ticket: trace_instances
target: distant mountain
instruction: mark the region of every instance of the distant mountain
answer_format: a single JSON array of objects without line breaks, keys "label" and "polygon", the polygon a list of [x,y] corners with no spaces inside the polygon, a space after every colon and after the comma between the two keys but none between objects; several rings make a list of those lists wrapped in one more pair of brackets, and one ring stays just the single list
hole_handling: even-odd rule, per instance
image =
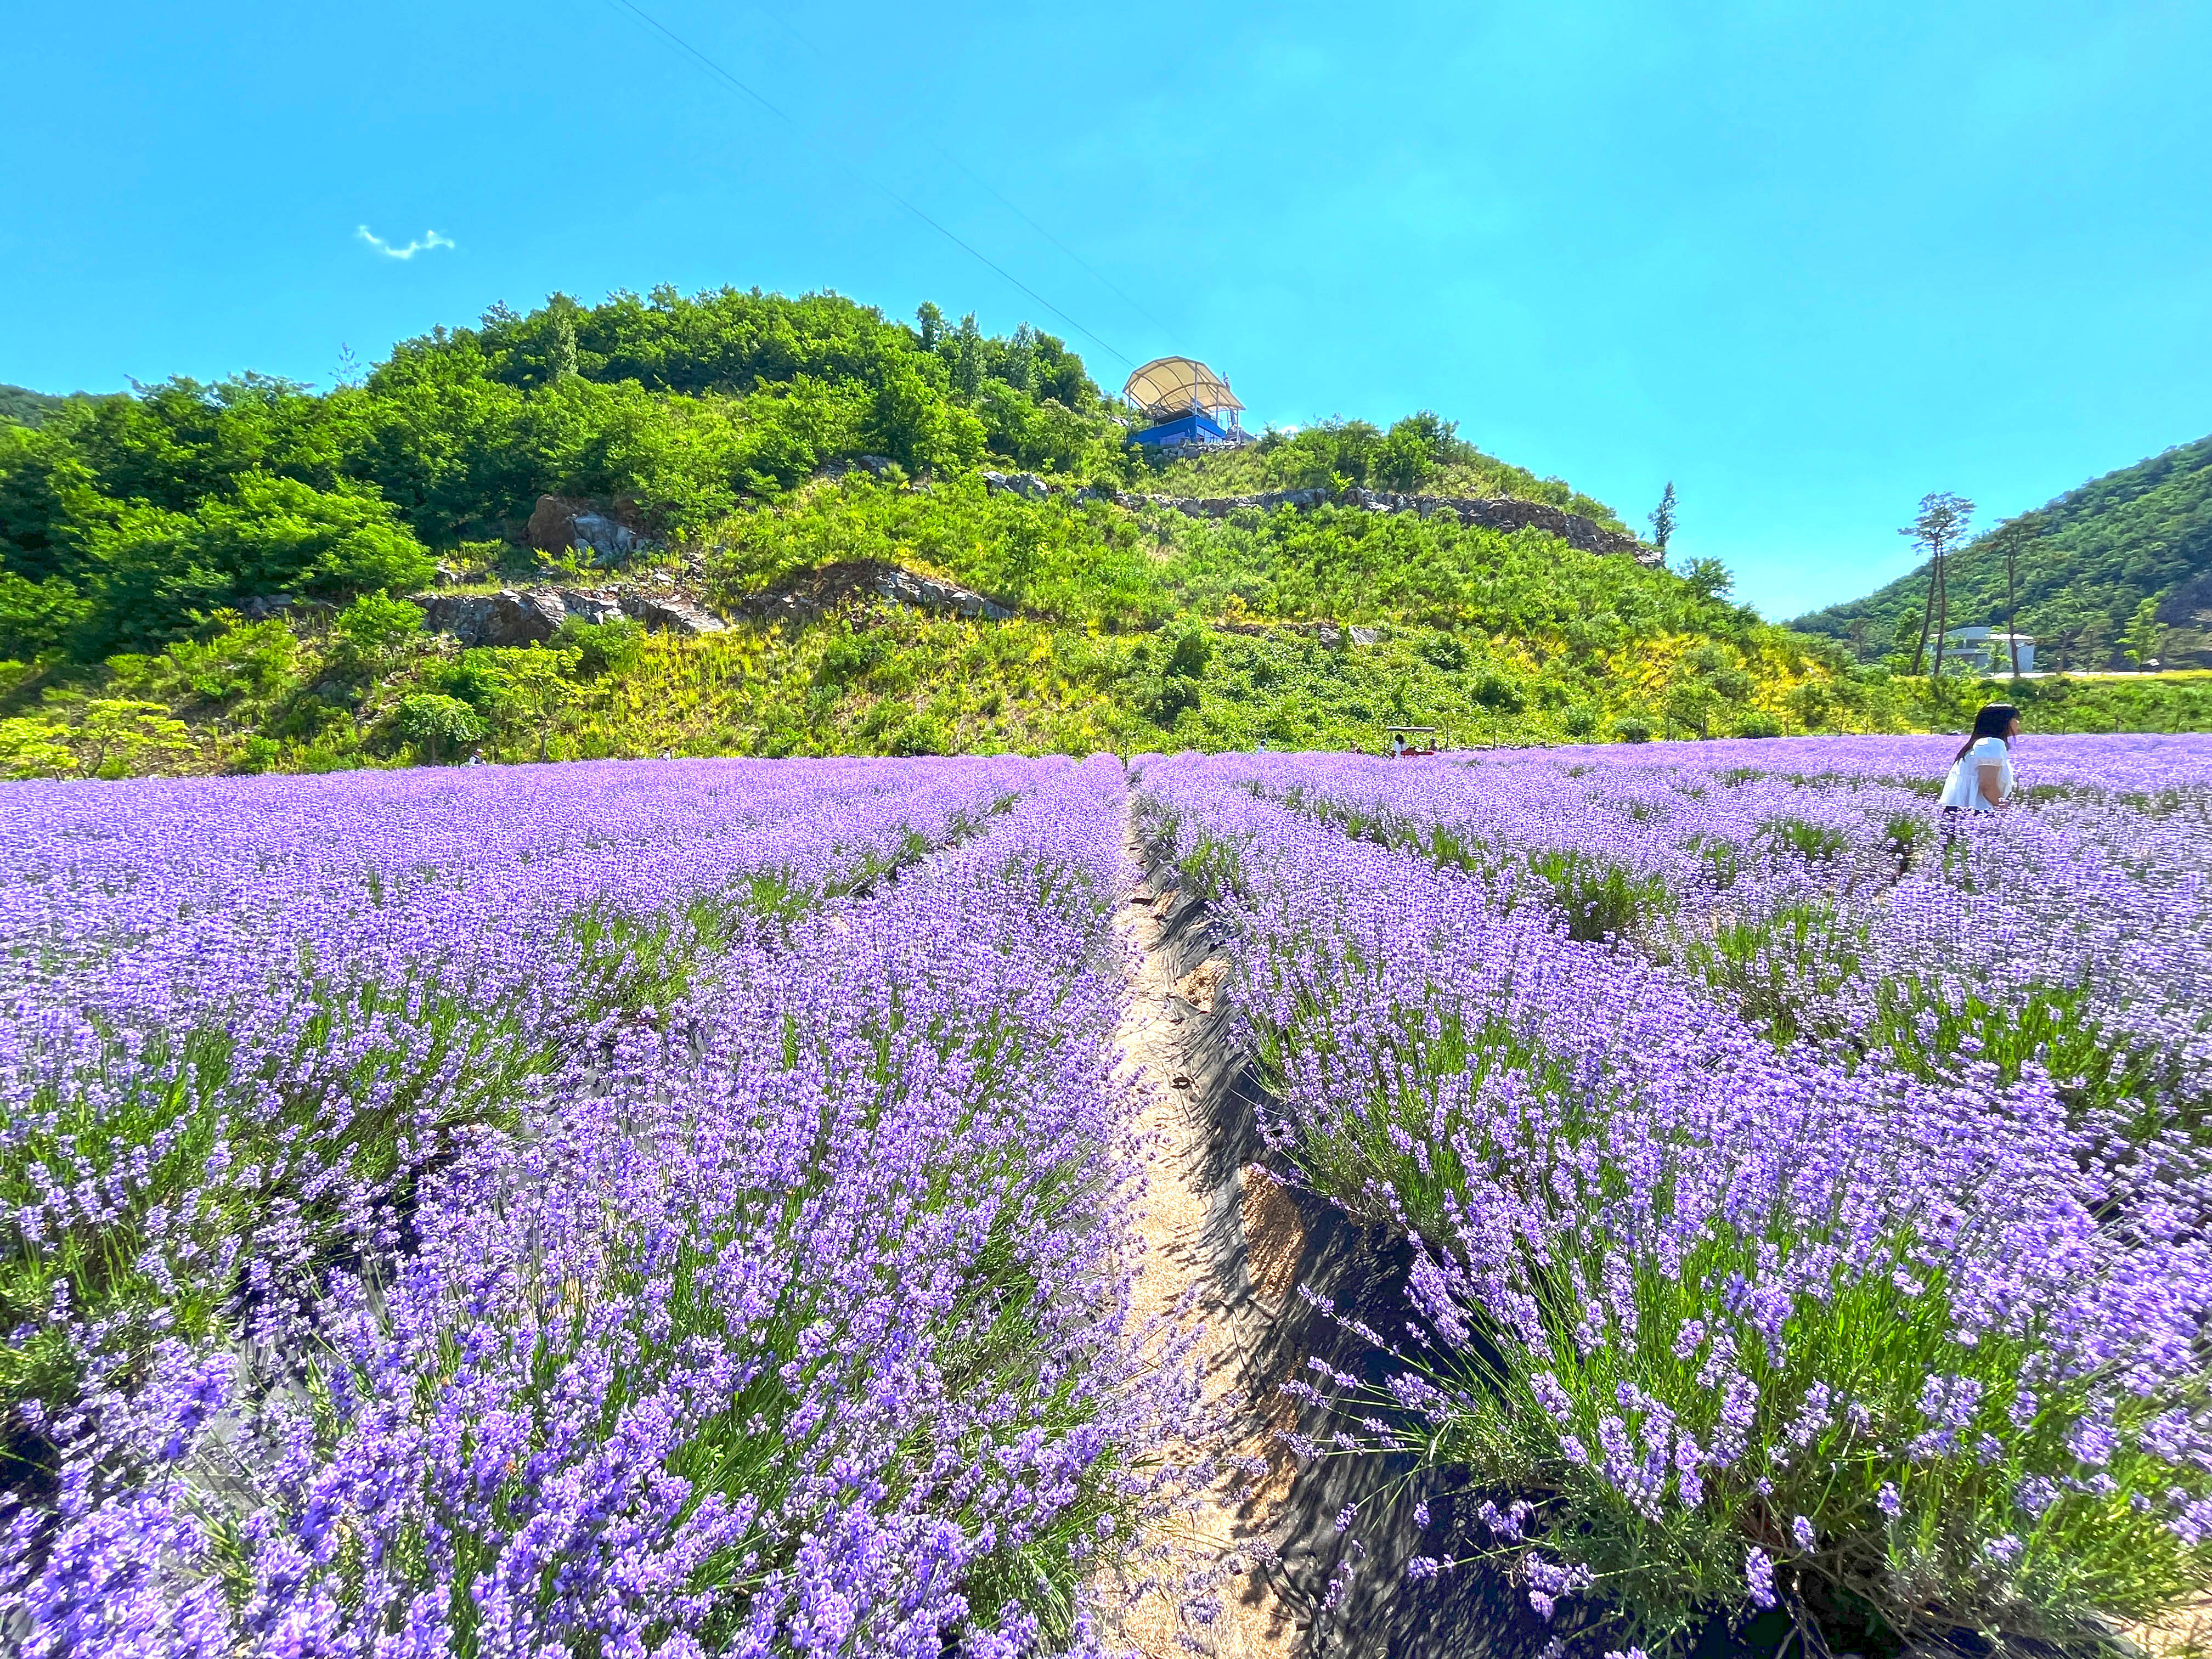
[{"label": "distant mountain", "polygon": [[[2017,601],[2021,631],[2038,638],[2039,665],[2088,669],[2118,665],[2121,637],[2144,598],[2158,601],[2158,617],[2168,629],[2160,653],[2165,666],[2212,666],[2212,437],[2206,437],[2099,477],[2044,507],[2045,531],[2018,558]],[[1798,629],[1852,641],[1869,659],[1912,645],[1929,580],[1925,565],[1864,598],[1808,614],[1790,624]],[[2002,624],[2006,621],[2005,563],[1993,535],[1986,533],[1957,556],[1947,579],[1952,625]]]},{"label": "distant mountain", "polygon": [[69,400],[64,397],[36,392],[12,385],[0,384],[0,420],[33,427],[40,425],[48,413],[64,405]]}]

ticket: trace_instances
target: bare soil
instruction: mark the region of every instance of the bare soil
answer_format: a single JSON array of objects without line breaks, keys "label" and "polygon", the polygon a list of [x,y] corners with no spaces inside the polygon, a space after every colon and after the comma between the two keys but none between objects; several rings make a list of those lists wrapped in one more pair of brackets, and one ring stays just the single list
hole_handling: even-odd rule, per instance
[{"label": "bare soil", "polygon": [[[1144,1090],[1143,1128],[1155,1152],[1138,1237],[1140,1255],[1135,1298],[1139,1316],[1203,1332],[1196,1352],[1202,1395],[1224,1424],[1214,1451],[1224,1473],[1157,1528],[1144,1553],[1152,1558],[1152,1586],[1117,1613],[1118,1637],[1147,1659],[1182,1659],[1194,1651],[1227,1659],[1283,1659],[1302,1650],[1305,1635],[1291,1609],[1276,1597],[1266,1570],[1274,1559],[1266,1540],[1290,1491],[1296,1458],[1277,1437],[1295,1420],[1291,1403],[1258,1388],[1223,1307],[1221,1267],[1206,1244],[1207,1194],[1200,1184],[1208,1129],[1191,1092],[1182,1025],[1210,1010],[1226,964],[1209,963],[1176,983],[1159,951],[1150,895],[1141,890],[1124,908],[1123,928],[1141,955],[1118,1039],[1127,1069]],[[1271,1178],[1252,1179],[1248,1170],[1242,1209],[1245,1249],[1255,1288],[1271,1304],[1291,1291],[1285,1275],[1299,1257],[1297,1210]]]}]

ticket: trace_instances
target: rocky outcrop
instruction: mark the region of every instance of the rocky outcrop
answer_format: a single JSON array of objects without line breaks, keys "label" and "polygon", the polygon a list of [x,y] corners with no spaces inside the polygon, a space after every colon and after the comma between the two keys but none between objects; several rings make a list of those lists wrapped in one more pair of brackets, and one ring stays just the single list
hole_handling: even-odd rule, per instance
[{"label": "rocky outcrop", "polygon": [[1011,492],[1029,500],[1043,501],[1054,493],[1053,487],[1039,476],[1030,473],[1006,474],[987,470],[981,475],[989,493]]},{"label": "rocky outcrop", "polygon": [[618,591],[589,592],[563,588],[556,590],[568,617],[596,625],[616,620],[625,614]]},{"label": "rocky outcrop", "polygon": [[975,619],[1005,620],[1013,616],[1012,611],[972,591],[946,581],[896,569],[886,572],[875,585],[877,592],[900,605]]},{"label": "rocky outcrop", "polygon": [[672,590],[663,592],[633,587],[620,589],[619,602],[622,612],[647,627],[690,635],[717,634],[726,630],[724,622]]},{"label": "rocky outcrop", "polygon": [[520,591],[508,589],[488,595],[423,593],[409,596],[425,613],[425,626],[432,631],[453,635],[465,647],[513,647],[550,640],[569,612],[559,592],[550,590]]},{"label": "rocky outcrop", "polygon": [[741,607],[748,617],[771,623],[805,623],[852,606],[884,601],[929,612],[980,620],[1005,621],[1014,614],[1010,609],[963,586],[876,561],[849,561],[827,566],[805,573],[787,586],[750,599]]},{"label": "rocky outcrop", "polygon": [[574,553],[588,556],[597,563],[612,567],[653,545],[635,508],[623,506],[606,507],[549,495],[540,495],[526,527],[526,538],[532,549],[544,554]]},{"label": "rocky outcrop", "polygon": [[494,594],[418,593],[409,597],[425,612],[425,624],[431,631],[453,635],[463,647],[516,647],[550,641],[567,619],[599,624],[626,616],[647,627],[695,635],[722,632],[725,623],[673,590],[665,593],[625,586],[600,592],[574,589],[504,590]]}]

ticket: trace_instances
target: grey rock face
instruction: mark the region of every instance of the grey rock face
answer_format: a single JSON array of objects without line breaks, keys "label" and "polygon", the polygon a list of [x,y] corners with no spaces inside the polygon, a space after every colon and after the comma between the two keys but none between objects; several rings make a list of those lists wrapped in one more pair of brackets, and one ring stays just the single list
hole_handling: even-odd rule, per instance
[{"label": "grey rock face", "polygon": [[631,587],[621,591],[619,603],[623,612],[648,627],[692,635],[718,634],[726,630],[722,620],[676,594],[647,593]]},{"label": "grey rock face", "polygon": [[656,545],[640,528],[592,504],[542,495],[538,501],[525,532],[529,546],[547,555],[565,551],[590,556],[595,563],[617,565],[637,552]]},{"label": "grey rock face", "polygon": [[599,625],[627,614],[649,626],[696,635],[723,631],[720,621],[677,595],[644,594],[630,589],[596,592],[573,589],[509,590],[489,595],[419,593],[410,598],[424,611],[427,628],[454,637],[464,647],[505,647],[550,641],[568,617]]},{"label": "grey rock face", "polygon": [[1047,499],[1054,493],[1050,485],[1036,475],[1030,473],[1006,474],[987,471],[982,475],[988,489],[990,492],[1007,491],[1030,500],[1040,501]]},{"label": "grey rock face", "polygon": [[885,573],[877,582],[877,591],[893,601],[927,611],[945,612],[972,618],[1006,620],[1014,613],[985,597],[955,585],[900,570]]},{"label": "grey rock face", "polygon": [[1377,628],[1364,626],[1352,626],[1349,630],[1351,643],[1356,646],[1372,646],[1380,641],[1380,631]]},{"label": "grey rock face", "polygon": [[612,519],[598,514],[578,514],[571,521],[571,546],[577,553],[590,552],[597,562],[608,565],[618,564],[647,545],[645,539],[636,532]]},{"label": "grey rock face", "polygon": [[452,635],[465,647],[512,647],[550,640],[568,613],[558,593],[547,589],[525,592],[509,589],[490,595],[415,594],[410,600],[424,610],[426,626],[433,631]]},{"label": "grey rock face", "polygon": [[568,617],[593,624],[602,624],[623,617],[623,613],[618,593],[611,591],[596,592],[562,588],[556,592]]}]

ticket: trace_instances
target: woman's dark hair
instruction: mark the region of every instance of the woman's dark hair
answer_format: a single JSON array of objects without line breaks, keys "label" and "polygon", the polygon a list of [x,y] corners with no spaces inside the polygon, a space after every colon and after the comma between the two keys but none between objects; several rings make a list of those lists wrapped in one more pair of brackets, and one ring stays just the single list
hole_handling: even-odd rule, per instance
[{"label": "woman's dark hair", "polygon": [[1991,737],[2008,741],[2007,734],[2011,725],[2019,716],[2018,708],[2008,703],[1992,703],[1984,706],[1978,712],[1972,732],[1955,758],[1963,758],[1978,740]]}]

